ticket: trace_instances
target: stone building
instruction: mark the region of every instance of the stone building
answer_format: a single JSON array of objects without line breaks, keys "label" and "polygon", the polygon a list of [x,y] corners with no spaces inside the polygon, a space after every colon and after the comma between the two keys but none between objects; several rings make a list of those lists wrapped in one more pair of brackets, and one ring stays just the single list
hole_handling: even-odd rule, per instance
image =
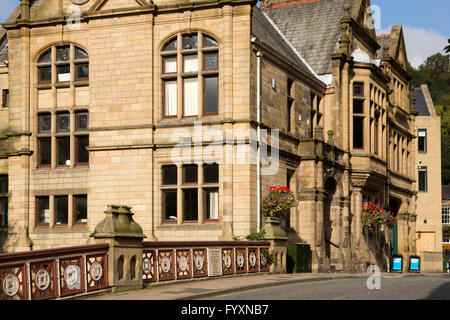
[{"label": "stone building", "polygon": [[[362,271],[370,262],[386,268],[392,251],[406,257],[416,252],[415,111],[411,96],[402,26],[394,26],[391,34],[378,39],[370,23],[370,2],[365,0],[261,1],[261,10],[253,0],[154,0],[22,0],[20,6],[3,25],[2,52],[7,49],[7,62],[0,67],[0,87],[8,92],[8,105],[0,110],[1,137],[0,172],[6,181],[3,197],[7,203],[2,212],[1,246],[3,251],[18,251],[87,243],[108,204],[130,205],[148,240],[232,240],[264,225],[258,206],[271,185],[289,185],[300,201],[283,223],[290,241],[308,242],[313,252],[313,271]],[[398,225],[392,238],[369,238],[361,232],[361,206],[367,202],[379,203],[397,214]]]},{"label": "stone building", "polygon": [[[448,228],[450,225],[450,186],[448,185],[442,185],[442,197],[441,195],[442,203],[442,226]],[[450,244],[450,238],[448,234],[448,232],[445,236],[443,231],[443,238],[442,243],[446,244]]]},{"label": "stone building", "polygon": [[441,181],[441,119],[436,113],[432,99],[429,91],[427,85],[423,85],[419,88],[414,88],[415,108],[419,112],[416,118],[417,152],[417,186],[418,192],[416,213],[417,217],[416,226],[416,242],[417,254],[422,256],[423,265],[429,269],[423,271],[442,271],[442,235],[441,196],[442,192]]}]

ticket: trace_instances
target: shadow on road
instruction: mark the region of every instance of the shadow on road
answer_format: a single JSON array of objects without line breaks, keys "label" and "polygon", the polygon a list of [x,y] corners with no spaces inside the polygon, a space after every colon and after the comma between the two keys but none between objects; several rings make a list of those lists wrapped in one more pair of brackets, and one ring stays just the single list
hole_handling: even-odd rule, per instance
[{"label": "shadow on road", "polygon": [[443,284],[431,292],[425,299],[426,300],[450,300],[450,283],[445,283]]}]

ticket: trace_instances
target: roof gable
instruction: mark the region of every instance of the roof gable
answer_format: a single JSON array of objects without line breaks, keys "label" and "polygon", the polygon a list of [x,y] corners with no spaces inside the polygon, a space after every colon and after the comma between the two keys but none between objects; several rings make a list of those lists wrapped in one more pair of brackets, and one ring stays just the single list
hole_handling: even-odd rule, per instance
[{"label": "roof gable", "polygon": [[381,47],[378,53],[378,57],[382,59],[385,54],[385,47],[388,47],[388,55],[392,58],[405,70],[407,70],[407,65],[408,61],[405,42],[404,37],[402,25],[392,26],[391,33],[388,35],[384,34],[377,37],[377,40]]}]

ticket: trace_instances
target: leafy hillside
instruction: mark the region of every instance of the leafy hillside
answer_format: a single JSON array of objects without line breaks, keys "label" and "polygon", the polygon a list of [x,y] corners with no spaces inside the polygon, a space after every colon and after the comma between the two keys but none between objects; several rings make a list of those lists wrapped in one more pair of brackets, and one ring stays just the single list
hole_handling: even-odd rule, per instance
[{"label": "leafy hillside", "polygon": [[442,184],[446,185],[450,185],[450,55],[445,55],[438,53],[429,57],[428,57],[426,61],[416,69],[410,66],[408,71],[412,77],[411,84],[418,88],[422,84],[427,84],[434,103],[437,114],[441,117],[441,131],[442,137],[441,141],[442,145]]}]

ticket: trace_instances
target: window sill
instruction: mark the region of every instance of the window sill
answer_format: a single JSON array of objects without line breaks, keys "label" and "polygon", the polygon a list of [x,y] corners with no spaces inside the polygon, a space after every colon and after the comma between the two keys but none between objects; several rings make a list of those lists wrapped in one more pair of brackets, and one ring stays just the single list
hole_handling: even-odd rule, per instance
[{"label": "window sill", "polygon": [[70,86],[70,82],[60,82],[62,83],[57,83],[55,84],[55,88],[69,88]]},{"label": "window sill", "polygon": [[49,224],[47,223],[45,224],[39,224],[35,226],[34,230],[38,231],[41,230],[45,230],[45,232],[47,232],[49,228]]},{"label": "window sill", "polygon": [[219,219],[205,219],[204,222],[206,224],[216,224],[220,222]]},{"label": "window sill", "polygon": [[89,81],[87,80],[78,80],[73,83],[75,87],[84,87],[89,86]]},{"label": "window sill", "polygon": [[161,223],[164,225],[173,225],[177,224],[177,221],[173,220],[165,220]]},{"label": "window sill", "polygon": [[188,223],[184,222],[184,223],[179,225],[175,223],[164,223],[158,226],[157,226],[156,230],[165,231],[181,231],[186,230],[190,231],[195,230],[221,230],[222,228],[222,224],[219,220],[217,223],[210,223],[204,222],[203,224],[193,223]]},{"label": "window sill", "polygon": [[48,84],[38,84],[37,87],[38,90],[46,90],[51,89],[51,85],[50,83]]}]

